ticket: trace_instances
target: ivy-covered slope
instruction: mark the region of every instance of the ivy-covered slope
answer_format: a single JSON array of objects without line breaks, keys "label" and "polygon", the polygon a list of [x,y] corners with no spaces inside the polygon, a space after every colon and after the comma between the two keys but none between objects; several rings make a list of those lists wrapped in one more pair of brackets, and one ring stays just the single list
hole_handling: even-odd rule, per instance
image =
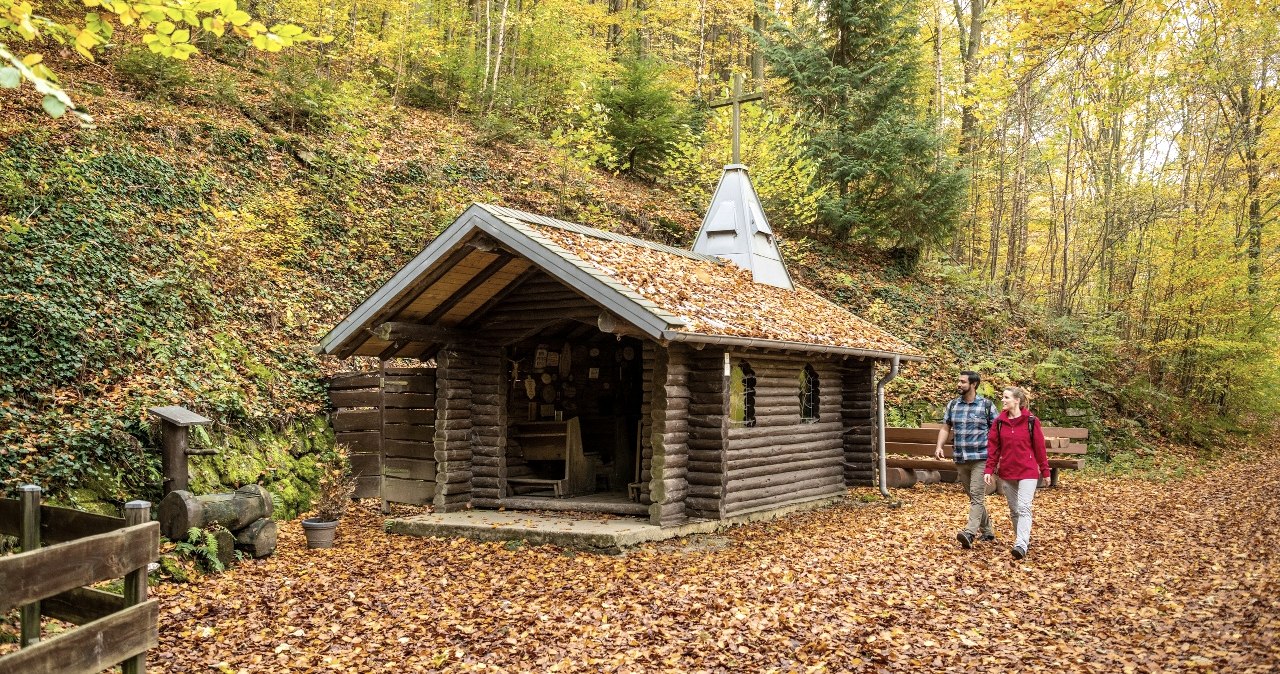
[{"label": "ivy-covered slope", "polygon": [[[216,420],[216,428],[197,441],[229,450],[223,458],[196,461],[197,484],[287,481],[278,491],[298,493],[324,444],[324,428],[310,420],[326,411],[322,379],[343,365],[312,353],[319,337],[475,200],[501,204],[687,246],[700,220],[697,205],[683,204],[673,193],[585,168],[541,141],[421,110],[348,105],[311,132],[283,116],[267,82],[207,60],[190,85],[160,101],[143,99],[95,68],[73,73],[69,85],[98,119],[94,130],[48,120],[33,107],[0,107],[0,411],[0,481],[7,487],[33,480],[62,497],[108,504],[159,494],[158,456],[147,407],[180,403]],[[1039,382],[1053,403],[1041,412],[1052,417],[1083,406],[1075,386],[1093,363],[1044,345],[1067,342],[959,278],[948,278],[927,264],[907,278],[871,251],[834,248],[793,233],[782,246],[791,268],[805,282],[928,351],[931,362],[910,368],[894,385],[893,421],[917,421],[929,416],[948,393],[958,365],[979,365],[1006,381]],[[238,83],[235,95],[218,92],[229,77]],[[245,460],[246,447],[267,448]],[[290,506],[306,505],[304,492]]]}]

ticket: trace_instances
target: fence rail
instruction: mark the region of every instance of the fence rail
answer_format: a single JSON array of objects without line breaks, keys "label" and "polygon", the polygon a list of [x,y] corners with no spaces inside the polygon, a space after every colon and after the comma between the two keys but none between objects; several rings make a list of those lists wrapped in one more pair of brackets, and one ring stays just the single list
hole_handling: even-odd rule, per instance
[{"label": "fence rail", "polygon": [[[125,518],[110,517],[68,509],[40,505],[40,488],[30,485],[22,487],[20,499],[0,499],[0,534],[20,536],[23,552],[0,558],[0,614],[21,607],[21,649],[0,658],[0,674],[90,674],[120,664],[125,674],[143,674],[146,651],[158,645],[158,602],[147,599],[146,566],[159,556],[159,524],[150,520],[150,503],[136,500],[127,504]],[[42,615],[78,625],[47,639],[42,639],[40,620]],[[123,577],[125,594],[119,595],[84,586]]]}]

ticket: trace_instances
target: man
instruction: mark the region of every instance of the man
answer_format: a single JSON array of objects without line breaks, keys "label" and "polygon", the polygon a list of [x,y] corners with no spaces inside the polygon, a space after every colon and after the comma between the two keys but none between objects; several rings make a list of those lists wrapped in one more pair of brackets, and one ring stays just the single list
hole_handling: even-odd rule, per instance
[{"label": "man", "polygon": [[981,375],[972,371],[962,371],[957,382],[958,397],[947,403],[944,419],[944,427],[939,430],[935,451],[935,458],[943,459],[943,446],[950,431],[953,435],[954,458],[959,482],[967,495],[970,503],[967,526],[955,536],[964,549],[969,549],[980,534],[982,541],[994,541],[995,537],[990,519],[985,508],[986,488],[983,480],[989,430],[998,413],[993,402],[977,393]]}]

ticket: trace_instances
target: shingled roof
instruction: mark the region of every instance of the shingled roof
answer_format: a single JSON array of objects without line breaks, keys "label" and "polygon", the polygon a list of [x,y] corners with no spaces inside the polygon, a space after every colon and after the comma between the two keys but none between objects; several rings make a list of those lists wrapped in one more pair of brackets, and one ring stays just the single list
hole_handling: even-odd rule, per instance
[{"label": "shingled roof", "polygon": [[[374,327],[385,321],[420,320],[431,313],[421,298],[431,296],[431,285],[444,285],[454,290],[469,287],[466,275],[497,264],[494,281],[469,284],[487,297],[461,304],[482,312],[485,299],[501,292],[501,283],[518,284],[520,272],[533,264],[653,339],[806,351],[821,351],[868,357],[923,360],[919,350],[803,286],[790,290],[753,282],[751,272],[717,258],[661,244],[502,207],[477,203],[324,338],[321,351],[343,355],[385,355],[388,344],[370,336]],[[458,254],[467,241],[486,234],[517,256],[506,266],[476,257],[486,253]],[[467,321],[465,310],[453,309],[446,316],[451,326]],[[448,273],[439,266],[450,263],[462,271]]]}]

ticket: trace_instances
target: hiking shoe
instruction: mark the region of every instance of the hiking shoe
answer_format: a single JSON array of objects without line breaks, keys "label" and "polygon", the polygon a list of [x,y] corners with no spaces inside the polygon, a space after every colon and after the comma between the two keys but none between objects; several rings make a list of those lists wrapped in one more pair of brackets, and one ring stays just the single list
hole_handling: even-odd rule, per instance
[{"label": "hiking shoe", "polygon": [[1011,549],[1011,553],[1014,558],[1019,560],[1023,559],[1026,555],[1026,550],[1020,546],[1016,546]]},{"label": "hiking shoe", "polygon": [[978,540],[981,542],[993,542],[997,540],[995,534],[982,534]]},{"label": "hiking shoe", "polygon": [[963,530],[957,533],[956,537],[963,549],[971,549],[974,541],[974,536],[966,531]]}]

